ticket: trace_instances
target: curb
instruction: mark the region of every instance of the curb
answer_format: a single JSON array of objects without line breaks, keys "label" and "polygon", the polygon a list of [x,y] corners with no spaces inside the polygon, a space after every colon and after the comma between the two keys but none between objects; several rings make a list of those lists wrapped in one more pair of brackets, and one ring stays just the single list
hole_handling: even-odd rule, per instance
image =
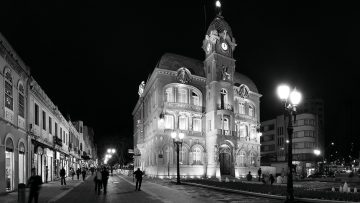
[{"label": "curb", "polygon": [[[234,193],[243,194],[254,196],[263,197],[273,199],[284,200],[287,198],[284,196],[276,195],[272,195],[260,193],[251,192],[240,190],[231,189],[205,185],[194,183],[182,182],[181,184],[194,186],[207,188],[216,190],[230,192]],[[345,203],[343,202],[350,203],[356,203],[354,202],[347,201],[327,200],[318,199],[302,198],[293,198],[297,201],[304,202],[324,203]],[[172,182],[176,183],[173,181],[172,181]]]}]

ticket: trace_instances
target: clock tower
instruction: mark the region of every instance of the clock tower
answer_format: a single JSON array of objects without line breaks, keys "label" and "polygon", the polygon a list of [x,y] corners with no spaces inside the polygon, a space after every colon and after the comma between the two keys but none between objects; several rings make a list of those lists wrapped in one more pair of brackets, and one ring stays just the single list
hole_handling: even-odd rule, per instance
[{"label": "clock tower", "polygon": [[[222,166],[220,152],[222,149],[223,144],[226,140],[226,136],[231,136],[235,128],[234,115],[234,103],[233,78],[235,70],[235,59],[233,58],[233,54],[236,44],[230,27],[221,14],[218,14],[209,26],[203,42],[203,48],[205,52],[204,68],[206,79],[206,122],[206,150],[208,155],[207,158],[207,177],[219,177],[222,175],[234,175],[234,167],[231,166],[233,162],[232,153],[228,156],[229,162],[229,166],[226,167]],[[231,146],[229,146],[231,152]]]}]

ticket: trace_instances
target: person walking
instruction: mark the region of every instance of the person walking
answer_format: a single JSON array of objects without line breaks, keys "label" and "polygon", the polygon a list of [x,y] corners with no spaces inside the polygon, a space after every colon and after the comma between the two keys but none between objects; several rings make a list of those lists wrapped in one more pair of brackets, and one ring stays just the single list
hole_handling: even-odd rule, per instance
[{"label": "person walking", "polygon": [[261,181],[261,177],[262,171],[260,167],[258,170],[258,179],[259,183]]},{"label": "person walking", "polygon": [[105,195],[107,192],[107,185],[109,176],[109,172],[105,166],[102,172],[102,181],[104,192]]},{"label": "person walking", "polygon": [[31,170],[31,174],[32,174],[30,178],[29,179],[27,184],[30,189],[29,200],[28,198],[28,203],[31,203],[33,198],[35,203],[38,203],[39,192],[41,187],[42,181],[41,177],[40,176],[35,174],[35,168],[32,168]]},{"label": "person walking", "polygon": [[82,176],[84,182],[86,175],[86,169],[84,167],[82,171]]},{"label": "person walking", "polygon": [[60,170],[61,184],[62,186],[63,184],[66,185],[65,174],[65,170],[62,166],[62,169]]},{"label": "person walking", "polygon": [[93,165],[90,169],[91,173],[91,175],[94,175],[94,169]]},{"label": "person walking", "polygon": [[76,171],[77,177],[78,181],[79,179],[79,178],[81,171],[79,167]]},{"label": "person walking", "polygon": [[94,182],[95,180],[95,192],[99,193],[98,194],[99,196],[101,187],[102,181],[102,174],[100,170],[100,168],[98,168],[95,173]]},{"label": "person walking", "polygon": [[135,192],[136,190],[141,191],[141,185],[143,173],[140,169],[139,167],[133,174],[135,175],[136,181],[136,187]]},{"label": "person walking", "polygon": [[72,167],[70,172],[72,177],[72,181],[74,178],[75,172],[73,168]]}]

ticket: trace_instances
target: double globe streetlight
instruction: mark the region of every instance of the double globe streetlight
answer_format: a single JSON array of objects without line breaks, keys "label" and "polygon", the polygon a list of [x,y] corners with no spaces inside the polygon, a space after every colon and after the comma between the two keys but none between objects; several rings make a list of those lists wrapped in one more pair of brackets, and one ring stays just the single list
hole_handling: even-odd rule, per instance
[{"label": "double globe streetlight", "polygon": [[173,140],[174,146],[176,146],[177,156],[177,180],[176,184],[181,184],[180,181],[180,173],[179,156],[179,150],[180,152],[179,148],[182,147],[183,140],[185,136],[185,134],[181,132],[177,132],[175,131],[171,133],[171,136]]},{"label": "double globe streetlight", "polygon": [[286,202],[294,202],[293,187],[292,164],[292,145],[293,123],[292,118],[294,115],[294,123],[296,120],[296,107],[300,102],[302,97],[301,93],[296,90],[296,87],[292,90],[290,90],[290,86],[282,84],[284,85],[279,85],[277,88],[277,93],[279,97],[284,104],[285,115],[286,114],[287,114],[289,119],[288,122],[287,130],[288,134],[288,170],[287,191]]},{"label": "double globe streetlight", "polygon": [[108,160],[111,159],[113,154],[115,154],[116,150],[114,148],[111,148],[107,149],[107,154],[105,156],[104,164],[107,164]]}]

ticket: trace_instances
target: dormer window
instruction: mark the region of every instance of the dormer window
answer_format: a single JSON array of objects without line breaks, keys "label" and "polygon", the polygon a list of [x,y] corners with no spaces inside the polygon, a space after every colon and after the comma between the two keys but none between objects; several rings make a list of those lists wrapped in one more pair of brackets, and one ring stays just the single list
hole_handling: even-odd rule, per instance
[{"label": "dormer window", "polygon": [[178,91],[178,102],[181,103],[188,103],[187,100],[188,102],[187,94],[187,90],[183,88],[179,88]]}]

